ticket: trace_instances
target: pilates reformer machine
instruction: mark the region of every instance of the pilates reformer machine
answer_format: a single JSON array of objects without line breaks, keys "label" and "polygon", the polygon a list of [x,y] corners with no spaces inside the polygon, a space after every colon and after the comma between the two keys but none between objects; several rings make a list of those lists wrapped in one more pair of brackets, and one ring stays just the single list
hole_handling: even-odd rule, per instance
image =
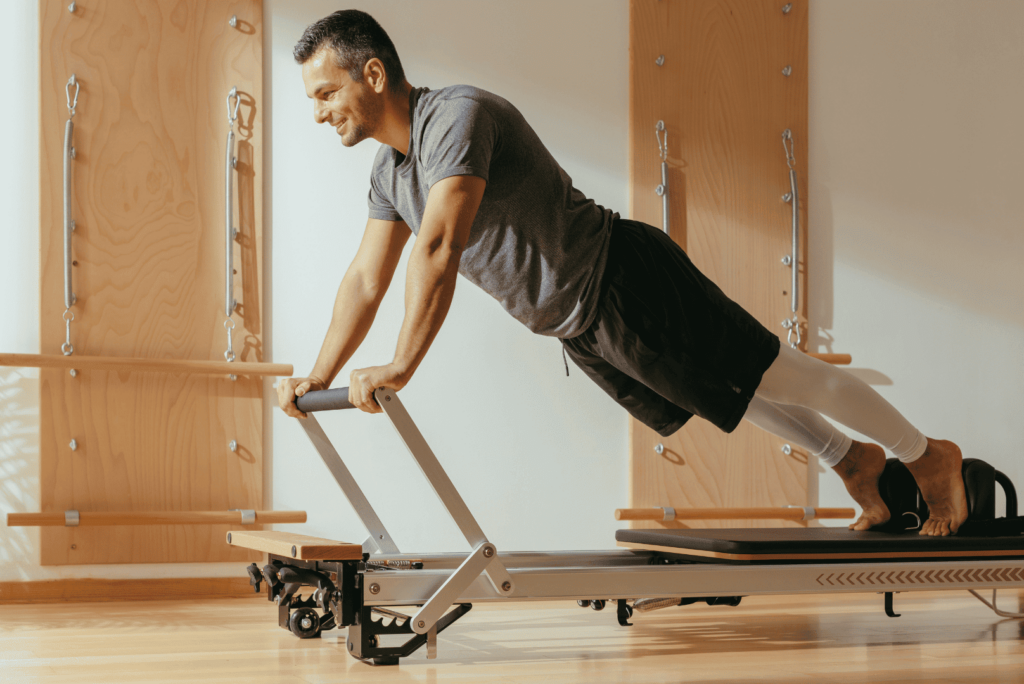
[{"label": "pilates reformer machine", "polygon": [[[370,534],[361,545],[280,532],[229,532],[226,543],[268,553],[268,562],[261,570],[254,562],[247,570],[256,593],[266,583],[268,600],[277,604],[278,624],[301,638],[317,637],[325,630],[348,627],[347,650],[354,657],[375,664],[394,664],[426,644],[428,658],[436,657],[437,635],[467,613],[475,602],[571,600],[600,611],[611,601],[619,624],[630,627],[634,614],[702,601],[710,605],[737,606],[744,596],[759,595],[871,592],[885,594],[885,612],[892,618],[894,592],[966,589],[1003,617],[1023,617],[999,610],[994,603],[996,589],[1024,587],[1024,524],[1016,515],[1016,493],[1010,480],[982,460],[965,459],[963,471],[971,516],[955,537],[929,537],[916,534],[928,511],[907,468],[890,459],[879,484],[893,517],[882,530],[855,533],[844,528],[709,529],[626,529],[615,533],[620,550],[585,552],[500,552],[485,535],[393,390],[381,387],[373,394],[470,546],[469,553],[402,554],[312,413],[353,407],[348,401],[348,388],[308,392],[295,403],[308,416],[299,422]],[[1006,517],[996,518],[996,482],[1002,486],[1006,502]],[[976,593],[978,589],[993,589],[992,604]]]}]

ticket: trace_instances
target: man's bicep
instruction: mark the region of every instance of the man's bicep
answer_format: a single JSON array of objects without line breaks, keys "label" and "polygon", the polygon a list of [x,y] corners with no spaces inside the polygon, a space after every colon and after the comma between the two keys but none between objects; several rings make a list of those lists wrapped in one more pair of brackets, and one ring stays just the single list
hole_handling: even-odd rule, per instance
[{"label": "man's bicep", "polygon": [[430,189],[419,236],[427,239],[431,243],[442,241],[457,245],[461,249],[466,244],[486,188],[487,181],[480,177],[469,175],[460,175],[444,178],[436,182]]},{"label": "man's bicep", "polygon": [[387,289],[396,269],[404,247],[412,231],[403,220],[393,221],[369,218],[360,246],[349,270],[362,278],[366,288],[382,296]]}]

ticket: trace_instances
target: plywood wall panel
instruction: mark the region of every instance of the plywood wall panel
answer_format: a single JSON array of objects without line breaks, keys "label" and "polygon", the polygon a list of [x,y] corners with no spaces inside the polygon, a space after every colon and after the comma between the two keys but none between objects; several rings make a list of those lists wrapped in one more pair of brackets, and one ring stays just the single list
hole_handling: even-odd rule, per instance
[{"label": "plywood wall panel", "polygon": [[[780,259],[791,251],[791,207],[780,199],[790,188],[781,135],[787,127],[794,132],[801,198],[802,254],[806,254],[807,122],[807,2],[793,2],[790,13],[782,13],[784,3],[767,0],[632,0],[630,4],[630,162],[632,218],[660,227],[662,202],[653,191],[660,181],[660,163],[654,131],[656,120],[664,120],[668,129],[672,235],[700,269],[772,331],[786,335],[780,324],[790,313],[790,270]],[[782,441],[745,423],[729,436],[697,417],[668,439],[631,419],[630,432],[631,464],[630,505],[689,507],[806,505],[808,457],[797,450],[787,456],[781,451]],[[699,521],[689,526],[775,526],[777,521]],[[781,73],[788,64],[793,70],[788,78]],[[665,55],[664,65],[656,66],[658,55]],[[654,450],[658,443],[665,448],[660,456]]]},{"label": "plywood wall panel", "polygon": [[[225,349],[224,156],[228,128],[226,98],[233,85],[243,94],[237,129],[235,290],[234,349],[239,361],[263,361],[262,334],[262,4],[256,0],[87,0],[68,13],[67,3],[40,3],[41,95],[41,354],[57,354],[64,339],[62,204],[63,128],[68,116],[64,83],[75,72],[81,88],[75,122],[73,210],[77,225],[73,242],[75,306],[72,341],[78,354],[187,359],[223,359]],[[76,376],[55,369],[41,371],[41,501],[43,510],[220,510],[262,507],[262,385],[259,379],[89,371]],[[164,526],[144,528],[42,529],[42,564],[245,560],[253,555],[224,545],[225,526]],[[227,23],[233,14],[240,20],[234,29]]]}]

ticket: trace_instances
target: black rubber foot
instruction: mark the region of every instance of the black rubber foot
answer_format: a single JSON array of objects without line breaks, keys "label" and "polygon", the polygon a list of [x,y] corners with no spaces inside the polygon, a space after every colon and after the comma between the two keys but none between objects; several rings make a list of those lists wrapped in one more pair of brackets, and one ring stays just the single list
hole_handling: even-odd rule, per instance
[{"label": "black rubber foot", "polygon": [[373,665],[398,665],[400,658],[396,656],[389,656],[387,657],[377,657],[372,659]]}]

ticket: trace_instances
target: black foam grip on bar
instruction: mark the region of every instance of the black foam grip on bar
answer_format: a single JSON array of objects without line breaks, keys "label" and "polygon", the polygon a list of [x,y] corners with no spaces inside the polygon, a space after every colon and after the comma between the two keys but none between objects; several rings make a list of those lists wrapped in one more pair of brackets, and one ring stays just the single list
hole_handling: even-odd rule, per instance
[{"label": "black foam grip on bar", "polygon": [[296,399],[296,404],[299,410],[305,413],[331,410],[350,409],[356,407],[348,401],[349,387],[344,387],[325,390],[311,391]]}]

